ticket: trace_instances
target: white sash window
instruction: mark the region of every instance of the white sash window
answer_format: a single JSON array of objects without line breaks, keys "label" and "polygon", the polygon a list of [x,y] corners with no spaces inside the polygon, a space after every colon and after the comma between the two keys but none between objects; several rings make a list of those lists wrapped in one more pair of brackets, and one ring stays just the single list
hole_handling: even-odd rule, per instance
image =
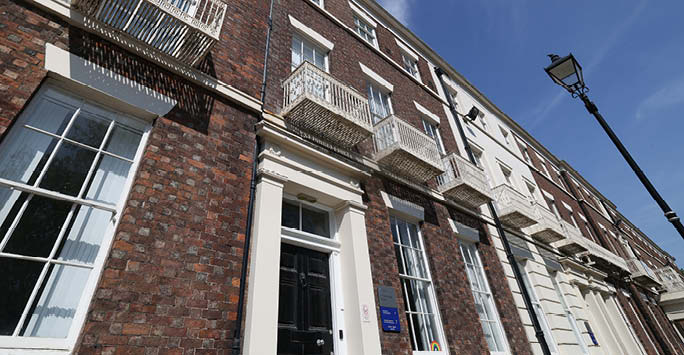
[{"label": "white sash window", "polygon": [[413,351],[433,351],[436,343],[442,351],[446,351],[446,347],[432,282],[421,237],[417,225],[392,216],[391,221],[392,233],[406,307],[406,314]]},{"label": "white sash window", "polygon": [[460,247],[463,257],[468,277],[475,302],[476,309],[479,315],[484,334],[490,350],[491,354],[503,354],[507,353],[507,346],[505,338],[505,334],[487,281],[484,269],[481,262],[477,248],[475,244],[461,242]]},{"label": "white sash window", "polygon": [[521,273],[523,283],[531,299],[532,305],[538,321],[541,327],[547,344],[551,353],[554,354],[558,354],[558,348],[551,332],[551,329],[547,320],[546,315],[536,294],[523,264],[519,262],[518,263]]},{"label": "white sash window", "polygon": [[[90,103],[47,85],[33,98],[0,145],[0,271],[0,287],[4,295],[0,298],[0,344],[21,347],[25,344],[68,350],[77,336],[114,232],[115,225],[140,157],[149,126],[145,123]],[[34,339],[27,343],[26,337]]]}]

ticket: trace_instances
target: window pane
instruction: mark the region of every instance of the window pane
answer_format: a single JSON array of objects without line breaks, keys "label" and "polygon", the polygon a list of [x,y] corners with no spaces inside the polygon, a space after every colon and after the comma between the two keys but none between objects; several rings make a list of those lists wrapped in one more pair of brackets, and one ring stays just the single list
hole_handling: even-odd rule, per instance
[{"label": "window pane", "polygon": [[325,70],[325,55],[319,51],[317,50],[314,57],[315,61],[314,64],[318,67],[324,70]]},{"label": "window pane", "polygon": [[297,67],[302,63],[302,58],[301,49],[302,45],[301,41],[298,37],[294,36],[293,35],[292,44],[292,64],[293,70]]},{"label": "window pane", "polygon": [[326,237],[330,237],[329,223],[328,218],[328,213],[324,211],[320,210],[307,206],[302,206],[302,230],[306,232]]},{"label": "window pane", "polygon": [[15,219],[20,209],[30,194],[21,192],[16,190],[11,190],[8,188],[0,187],[0,241],[1,241],[9,229],[10,225]]},{"label": "window pane", "polygon": [[495,342],[492,328],[490,323],[485,321],[481,321],[481,323],[486,342],[487,342],[488,346],[490,350],[495,351],[497,350],[496,342]]},{"label": "window pane", "polygon": [[395,244],[394,249],[395,247],[395,256],[397,260],[399,272],[401,274],[406,274],[406,271],[401,253],[401,248],[400,246]]},{"label": "window pane", "polygon": [[20,121],[22,125],[25,124],[58,135],[62,134],[70,119],[76,111],[75,107],[48,99],[37,101],[35,111],[26,111],[30,113],[30,115],[24,122]]},{"label": "window pane", "polygon": [[303,41],[303,59],[313,64],[314,62],[314,49],[312,45],[307,41]]},{"label": "window pane", "polygon": [[0,335],[12,335],[13,332],[22,314],[31,293],[42,269],[43,264],[39,263],[22,260],[6,258],[0,258],[0,285],[3,295],[0,299]]},{"label": "window pane", "polygon": [[409,229],[409,233],[411,241],[410,245],[414,248],[418,249],[422,249],[419,240],[418,234],[417,225],[416,225],[412,223],[407,223],[407,225]]},{"label": "window pane", "polygon": [[[30,256],[43,257],[47,257],[52,249],[62,226],[72,206],[69,202],[60,201],[34,195],[31,199],[16,228],[11,235],[9,240],[3,251],[9,253]],[[1,230],[4,230],[6,226],[11,221],[6,221]]]},{"label": "window pane", "polygon": [[77,211],[67,236],[63,241],[57,253],[58,260],[88,264],[93,264],[101,247],[101,243],[108,226],[111,221],[112,213],[107,211],[100,210],[90,207],[81,206]]},{"label": "window pane", "polygon": [[96,152],[77,146],[67,142],[63,142],[62,146],[57,151],[44,177],[40,184],[40,187],[69,195],[76,196],[80,190],[96,155]]},{"label": "window pane", "polygon": [[99,162],[86,193],[86,198],[113,204],[119,201],[132,164],[132,163],[110,156],[102,155]]},{"label": "window pane", "polygon": [[0,147],[0,177],[6,179],[32,185],[34,183],[55,147],[58,140],[42,133],[23,128],[19,128],[11,130],[10,132]]},{"label": "window pane", "polygon": [[291,203],[287,201],[283,201],[282,208],[282,226],[297,229],[299,229],[299,206]]},{"label": "window pane", "polygon": [[106,133],[110,122],[99,117],[82,112],[77,117],[67,133],[66,137],[73,140],[87,145],[92,147],[99,148]]},{"label": "window pane", "polygon": [[90,269],[60,265],[51,265],[49,275],[33,305],[30,313],[30,317],[22,330],[21,335],[26,336],[66,338],[68,333],[84,288],[87,282],[90,273]]},{"label": "window pane", "polygon": [[142,137],[142,133],[117,124],[115,126],[107,144],[105,150],[109,152],[133,160]]},{"label": "window pane", "polygon": [[413,328],[417,344],[415,350],[420,351],[428,351],[429,341],[427,338],[427,333],[425,323],[422,316],[417,314],[412,314],[411,317],[413,325]]}]

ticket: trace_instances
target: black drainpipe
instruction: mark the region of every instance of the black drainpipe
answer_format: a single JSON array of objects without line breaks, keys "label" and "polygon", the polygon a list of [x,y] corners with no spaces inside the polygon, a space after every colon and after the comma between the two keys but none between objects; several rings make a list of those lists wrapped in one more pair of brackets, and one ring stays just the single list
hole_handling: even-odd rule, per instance
[{"label": "black drainpipe", "polygon": [[[245,300],[245,292],[250,249],[252,232],[252,222],[254,210],[254,198],[256,191],[256,186],[258,162],[259,155],[262,149],[262,143],[259,137],[256,135],[253,157],[252,169],[245,234],[245,238],[240,278],[240,284],[236,320],[232,348],[232,355],[240,355],[242,348],[242,332],[243,312]],[[263,119],[267,84],[271,34],[273,26],[272,20],[274,0],[271,0],[267,25],[267,32],[261,90],[260,91],[261,112],[257,118],[255,126]]]},{"label": "black drainpipe", "polygon": [[[525,305],[529,313],[535,332],[536,337],[545,355],[550,355],[551,353],[532,304],[531,298],[522,280],[522,275],[515,257],[512,253],[510,245],[508,241],[504,230],[492,201],[487,204],[494,220],[499,235],[500,235],[508,261],[511,266],[519,288],[522,294]],[[458,128],[459,134],[471,163],[476,166],[476,161],[472,150],[463,130],[456,107],[450,95],[446,95],[448,91],[445,84],[443,76],[444,72],[441,68],[436,68],[435,70],[448,102],[450,111]]]}]

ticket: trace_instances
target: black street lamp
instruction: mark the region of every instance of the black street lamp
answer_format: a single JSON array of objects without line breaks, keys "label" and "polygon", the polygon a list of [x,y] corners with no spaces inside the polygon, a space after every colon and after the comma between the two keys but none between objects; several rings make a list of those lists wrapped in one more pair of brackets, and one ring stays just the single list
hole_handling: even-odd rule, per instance
[{"label": "black street lamp", "polygon": [[579,97],[583,102],[588,111],[595,117],[639,179],[656,202],[659,205],[668,221],[672,223],[683,239],[684,237],[684,227],[676,214],[663,199],[638,165],[599,112],[597,106],[590,100],[586,94],[589,90],[585,85],[581,67],[572,54],[562,58],[554,54],[549,55],[552,62],[545,70],[554,82],[561,86],[570,92],[573,98]]}]

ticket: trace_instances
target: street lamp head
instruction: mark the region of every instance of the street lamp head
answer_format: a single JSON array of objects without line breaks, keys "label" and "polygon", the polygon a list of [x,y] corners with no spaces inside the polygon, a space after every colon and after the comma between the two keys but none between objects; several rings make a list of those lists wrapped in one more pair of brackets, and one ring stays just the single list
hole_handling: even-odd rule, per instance
[{"label": "street lamp head", "polygon": [[544,69],[553,81],[567,90],[574,95],[585,92],[586,90],[585,84],[583,79],[582,68],[572,54],[564,57],[561,57],[555,54],[549,54],[552,63]]}]

